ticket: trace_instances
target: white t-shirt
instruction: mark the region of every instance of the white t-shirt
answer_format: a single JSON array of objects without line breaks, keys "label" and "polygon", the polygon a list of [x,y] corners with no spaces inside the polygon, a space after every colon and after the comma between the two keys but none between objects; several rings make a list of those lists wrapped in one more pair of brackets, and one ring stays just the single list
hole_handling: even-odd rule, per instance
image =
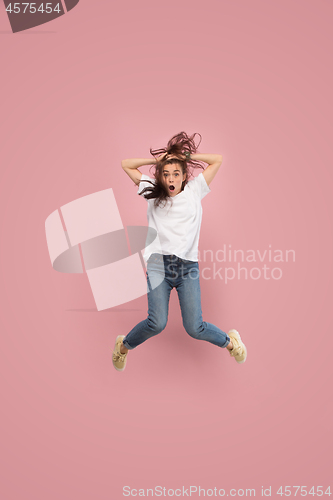
[{"label": "white t-shirt", "polygon": [[[198,176],[188,182],[183,190],[175,196],[168,199],[166,204],[163,208],[154,206],[154,199],[147,200],[148,204],[147,214],[148,226],[154,228],[157,232],[157,238],[148,246],[146,246],[144,253],[144,258],[146,262],[152,253],[161,253],[165,255],[175,255],[183,259],[198,262],[198,250],[199,236],[202,217],[202,211],[201,200],[211,191],[205,180],[204,176],[201,172]],[[138,194],[146,187],[153,186],[149,183],[144,181],[149,180],[155,183],[155,179],[143,174],[139,185]]]}]

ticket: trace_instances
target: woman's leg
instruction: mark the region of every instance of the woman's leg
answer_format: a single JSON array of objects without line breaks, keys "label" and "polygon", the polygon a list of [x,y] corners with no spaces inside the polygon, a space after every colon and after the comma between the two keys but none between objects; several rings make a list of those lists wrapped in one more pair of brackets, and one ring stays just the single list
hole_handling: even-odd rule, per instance
[{"label": "woman's leg", "polygon": [[136,325],[123,339],[124,351],[133,349],[145,341],[161,332],[166,327],[168,316],[169,300],[172,287],[167,279],[165,279],[163,260],[159,262],[148,263],[147,274],[148,317]]},{"label": "woman's leg", "polygon": [[187,333],[192,337],[199,340],[204,340],[220,347],[227,347],[230,343],[230,339],[229,335],[211,323],[204,322],[202,318],[201,301],[201,294],[199,276],[199,267],[197,262],[183,261],[177,282],[176,289],[177,289],[184,327]]}]

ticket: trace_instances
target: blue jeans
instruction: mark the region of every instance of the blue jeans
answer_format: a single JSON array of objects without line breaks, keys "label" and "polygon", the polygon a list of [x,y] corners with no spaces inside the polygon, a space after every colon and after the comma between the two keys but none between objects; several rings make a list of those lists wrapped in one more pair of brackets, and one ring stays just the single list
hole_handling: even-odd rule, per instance
[{"label": "blue jeans", "polygon": [[161,332],[167,325],[170,293],[173,287],[177,289],[184,328],[189,335],[195,339],[207,341],[220,347],[226,347],[230,341],[230,337],[224,332],[212,324],[202,320],[201,299],[198,262],[184,260],[174,255],[163,255],[155,253],[149,257],[147,264],[147,273],[148,317],[136,325],[122,341],[127,349],[133,349],[145,341]]}]

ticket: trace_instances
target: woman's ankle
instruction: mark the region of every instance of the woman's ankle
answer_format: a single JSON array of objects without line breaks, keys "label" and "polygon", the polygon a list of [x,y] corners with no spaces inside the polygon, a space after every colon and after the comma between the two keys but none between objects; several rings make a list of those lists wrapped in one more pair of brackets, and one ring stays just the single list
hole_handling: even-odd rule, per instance
[{"label": "woman's ankle", "polygon": [[120,352],[123,354],[127,354],[128,350],[124,345],[123,342],[120,347]]},{"label": "woman's ankle", "polygon": [[233,349],[233,345],[231,340],[227,346],[226,346],[228,350],[232,350]]}]

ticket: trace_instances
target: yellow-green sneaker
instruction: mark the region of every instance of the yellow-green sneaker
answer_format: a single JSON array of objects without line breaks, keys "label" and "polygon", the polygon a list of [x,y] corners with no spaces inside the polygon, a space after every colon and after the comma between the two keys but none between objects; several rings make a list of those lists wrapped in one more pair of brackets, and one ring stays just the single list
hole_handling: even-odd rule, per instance
[{"label": "yellow-green sneaker", "polygon": [[116,339],[115,345],[112,358],[113,362],[113,365],[117,371],[121,371],[125,370],[127,353],[125,354],[121,353],[120,350],[123,338],[125,338],[125,335],[118,335]]},{"label": "yellow-green sneaker", "polygon": [[229,336],[233,345],[233,349],[229,351],[230,355],[235,358],[236,362],[241,363],[245,362],[247,355],[247,351],[246,347],[242,341],[240,335],[237,330],[233,329],[228,332]]}]

